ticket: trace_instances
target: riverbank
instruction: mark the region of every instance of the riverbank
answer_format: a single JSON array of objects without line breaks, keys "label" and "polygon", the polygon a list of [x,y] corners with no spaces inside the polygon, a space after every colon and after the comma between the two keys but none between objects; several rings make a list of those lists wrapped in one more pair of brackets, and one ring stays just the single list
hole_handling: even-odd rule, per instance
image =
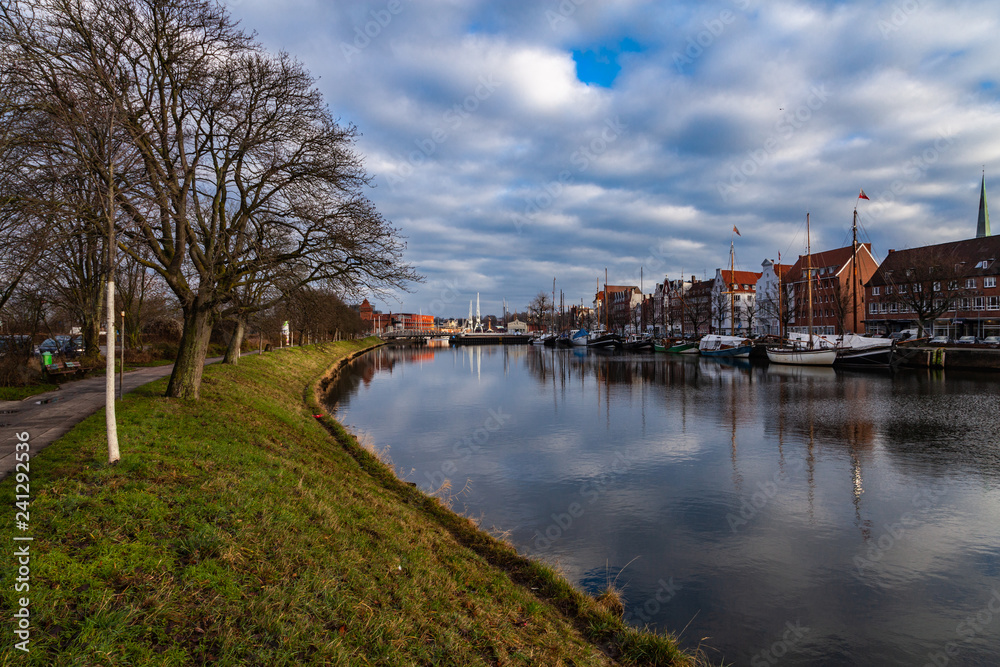
[{"label": "riverbank", "polygon": [[[30,638],[26,655],[5,641],[0,653],[2,664],[290,664],[468,665],[485,664],[689,664],[670,638],[636,631],[624,625],[608,604],[583,595],[547,567],[518,555],[514,549],[400,480],[331,419],[318,413],[315,380],[337,361],[376,343],[372,340],[296,348],[241,360],[238,367],[207,367],[198,403],[162,398],[165,379],[136,390],[117,405],[123,461],[113,468],[105,463],[104,412],[92,415],[30,462],[30,521],[15,536],[12,521],[3,521],[0,537],[7,545],[30,546],[26,576],[8,548],[2,560],[4,633],[12,636],[14,615],[28,609]],[[14,518],[15,478],[0,483],[0,500]],[[15,592],[16,576],[25,576],[28,589]]]}]

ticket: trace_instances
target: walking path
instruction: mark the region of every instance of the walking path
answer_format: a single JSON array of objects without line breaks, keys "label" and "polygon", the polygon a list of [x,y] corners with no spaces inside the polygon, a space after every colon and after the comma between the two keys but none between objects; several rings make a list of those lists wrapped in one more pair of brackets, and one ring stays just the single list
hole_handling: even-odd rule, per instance
[{"label": "walking path", "polygon": [[[57,390],[30,397],[21,401],[0,401],[0,481],[15,469],[15,446],[18,441],[16,434],[26,432],[30,435],[30,453],[32,457],[67,432],[84,419],[105,406],[105,376],[100,376],[65,383]],[[123,392],[129,392],[140,386],[169,375],[173,368],[173,364],[165,366],[145,367],[124,373]],[[206,360],[206,364],[221,361],[221,357]]]}]

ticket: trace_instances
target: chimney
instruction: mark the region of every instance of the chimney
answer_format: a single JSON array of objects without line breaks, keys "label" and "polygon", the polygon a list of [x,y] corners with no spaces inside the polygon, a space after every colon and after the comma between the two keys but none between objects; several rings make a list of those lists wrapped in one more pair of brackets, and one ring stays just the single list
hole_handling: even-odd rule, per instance
[{"label": "chimney", "polygon": [[893,249],[889,249],[888,252],[888,254],[891,254],[895,252],[895,250]]}]

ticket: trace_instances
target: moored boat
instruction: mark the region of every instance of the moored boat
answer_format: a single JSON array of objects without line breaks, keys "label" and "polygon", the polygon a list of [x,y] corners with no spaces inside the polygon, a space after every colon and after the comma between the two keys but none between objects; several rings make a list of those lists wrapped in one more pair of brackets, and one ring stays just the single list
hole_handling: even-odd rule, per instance
[{"label": "moored boat", "polygon": [[855,368],[891,368],[897,361],[895,353],[895,343],[893,339],[846,334],[838,337],[833,341],[836,345],[837,357],[833,364],[838,367]]},{"label": "moored boat", "polygon": [[813,348],[789,346],[787,347],[770,347],[766,350],[768,359],[771,363],[811,366],[832,366],[837,357],[837,351],[833,349]]},{"label": "moored boat", "polygon": [[732,336],[710,334],[703,337],[700,342],[698,348],[701,355],[712,357],[727,357],[748,358],[752,349],[752,342],[747,338]]},{"label": "moored boat", "polygon": [[699,351],[699,347],[698,343],[683,340],[677,342],[665,350],[667,352],[673,354],[697,354]]},{"label": "moored boat", "polygon": [[572,334],[570,337],[570,341],[573,346],[587,346],[589,339],[589,335],[587,329],[580,329]]},{"label": "moored boat", "polygon": [[588,341],[587,346],[592,348],[615,349],[621,349],[623,344],[622,339],[617,335],[612,333],[599,336]]}]

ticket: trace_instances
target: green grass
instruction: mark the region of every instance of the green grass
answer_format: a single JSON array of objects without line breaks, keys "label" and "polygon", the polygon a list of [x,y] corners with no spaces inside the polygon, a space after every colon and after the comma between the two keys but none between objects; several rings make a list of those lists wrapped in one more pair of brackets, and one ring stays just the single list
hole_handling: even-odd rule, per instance
[{"label": "green grass", "polygon": [[[95,414],[31,461],[31,652],[25,655],[11,647],[9,626],[19,593],[13,592],[12,521],[0,522],[0,541],[7,545],[0,560],[0,605],[7,637],[0,645],[0,664],[61,665],[213,664],[230,665],[522,665],[693,664],[668,637],[636,631],[543,565],[529,559],[399,479],[328,416],[319,418],[313,383],[335,361],[374,343],[373,339],[289,349],[242,359],[239,366],[207,366],[199,402],[163,399],[164,380],[128,394],[118,407],[122,462],[107,466],[103,413]],[[0,504],[13,514],[14,478],[0,482]]]},{"label": "green grass", "polygon": [[43,384],[32,385],[21,387],[4,387],[0,386],[0,400],[5,401],[19,401],[32,396],[58,389],[58,386],[54,384],[42,383]]}]

